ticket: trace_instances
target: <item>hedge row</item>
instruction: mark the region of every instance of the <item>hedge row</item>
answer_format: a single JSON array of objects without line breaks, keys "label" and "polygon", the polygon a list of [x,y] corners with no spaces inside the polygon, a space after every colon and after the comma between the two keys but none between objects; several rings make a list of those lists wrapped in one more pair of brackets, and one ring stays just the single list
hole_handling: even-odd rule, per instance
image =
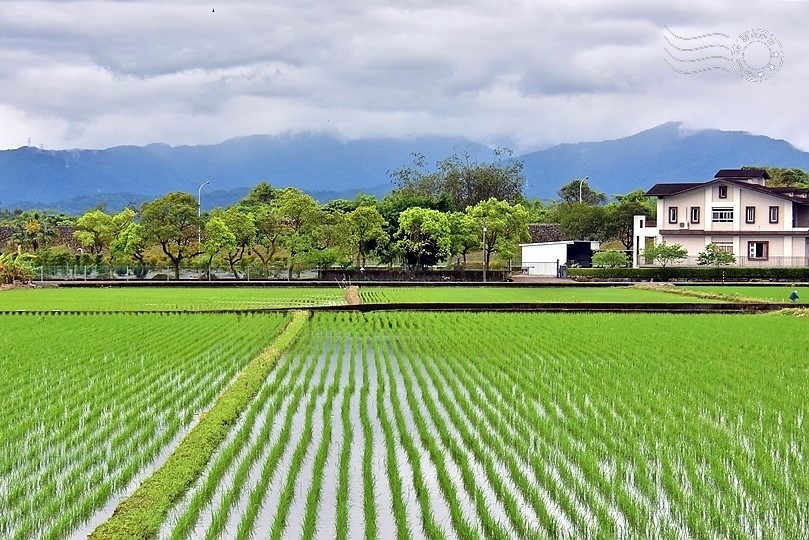
[{"label": "hedge row", "polygon": [[809,281],[809,267],[790,267],[768,268],[727,266],[728,267],[680,267],[620,268],[568,268],[568,274],[571,278],[582,281],[615,280],[638,281],[738,281]]}]

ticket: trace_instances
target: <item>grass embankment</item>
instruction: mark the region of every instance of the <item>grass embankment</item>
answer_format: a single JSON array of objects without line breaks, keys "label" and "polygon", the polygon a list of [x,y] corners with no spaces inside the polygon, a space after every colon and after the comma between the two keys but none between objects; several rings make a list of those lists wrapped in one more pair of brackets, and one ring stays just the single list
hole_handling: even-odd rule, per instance
[{"label": "grass embankment", "polygon": [[769,300],[762,298],[748,297],[733,293],[728,294],[719,292],[695,290],[672,285],[648,283],[639,283],[632,286],[636,289],[651,291],[657,291],[676,295],[696,298],[704,300],[713,300],[726,302],[752,304],[771,303]]},{"label": "grass embankment", "polygon": [[120,504],[111,518],[92,533],[89,538],[96,540],[128,538],[154,538],[171,507],[196,480],[239,416],[258,393],[267,376],[283,353],[291,344],[306,324],[310,313],[305,311],[293,312],[292,320],[273,342],[254,359],[250,363],[207,413],[203,414],[197,426],[187,435],[164,465],[142,484],[132,496]]}]

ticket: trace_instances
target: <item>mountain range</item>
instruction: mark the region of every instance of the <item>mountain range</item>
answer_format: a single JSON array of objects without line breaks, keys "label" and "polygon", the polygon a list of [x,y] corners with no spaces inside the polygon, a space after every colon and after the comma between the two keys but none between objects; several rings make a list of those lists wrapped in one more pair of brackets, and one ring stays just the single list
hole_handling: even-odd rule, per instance
[{"label": "mountain range", "polygon": [[[493,156],[490,148],[459,137],[422,137],[407,139],[374,138],[346,141],[322,134],[298,134],[278,136],[257,135],[232,139],[213,145],[171,147],[164,144],[114,147],[102,150],[45,150],[29,146],[0,152],[0,208],[48,208],[75,214],[102,204],[110,211],[137,204],[174,190],[198,194],[200,185],[210,180],[201,193],[203,209],[228,205],[243,197],[251,187],[264,180],[275,187],[297,186],[323,202],[336,198],[351,198],[360,192],[382,196],[394,189],[388,172],[412,165],[412,153],[422,153],[430,165],[454,152],[465,152],[472,160],[489,161]],[[588,175],[590,186],[611,196],[666,181],[708,181],[718,169],[753,165],[809,169],[809,154],[784,141],[745,132],[713,130],[687,130],[680,123],[672,122],[617,140],[563,144],[517,156],[524,164],[526,196],[552,200],[561,185]]]}]

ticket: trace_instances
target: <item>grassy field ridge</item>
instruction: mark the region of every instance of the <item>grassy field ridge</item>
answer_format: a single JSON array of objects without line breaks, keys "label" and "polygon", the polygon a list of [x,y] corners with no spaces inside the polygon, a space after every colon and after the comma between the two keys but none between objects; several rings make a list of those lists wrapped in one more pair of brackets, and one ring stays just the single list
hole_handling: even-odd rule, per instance
[{"label": "grassy field ridge", "polygon": [[295,311],[288,325],[269,346],[250,363],[207,413],[203,414],[197,426],[187,435],[164,465],[142,484],[132,496],[120,504],[111,518],[92,533],[89,538],[96,540],[119,539],[142,539],[155,537],[172,504],[177,501],[201,473],[217,448],[240,415],[256,395],[267,376],[283,353],[291,344],[305,326],[310,314],[305,311]]}]

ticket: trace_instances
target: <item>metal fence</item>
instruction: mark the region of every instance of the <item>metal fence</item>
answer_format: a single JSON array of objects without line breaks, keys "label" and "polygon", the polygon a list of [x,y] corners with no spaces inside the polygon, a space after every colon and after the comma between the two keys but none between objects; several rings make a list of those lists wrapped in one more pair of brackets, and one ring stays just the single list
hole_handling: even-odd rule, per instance
[{"label": "metal fence", "polygon": [[[77,265],[41,266],[35,268],[33,279],[37,281],[89,281],[93,280],[156,281],[165,281],[174,280],[174,268],[156,267],[150,267],[140,268],[132,266]],[[180,267],[179,279],[185,281],[210,281],[237,280],[230,268],[211,268],[210,274],[204,269]],[[246,267],[238,271],[239,275],[238,280],[256,281],[273,280],[287,280],[287,270],[274,271],[268,274],[260,269]],[[318,278],[318,270],[314,269],[293,273],[293,280],[309,280]]]},{"label": "metal fence", "polygon": [[[748,257],[736,256],[736,263],[728,266],[773,268],[774,267],[805,267],[809,266],[809,257],[773,256],[763,259],[752,259]],[[699,266],[697,256],[690,256],[685,259],[666,264],[670,267],[694,267]],[[643,257],[639,257],[639,267],[659,267],[659,264],[647,262]]]}]

